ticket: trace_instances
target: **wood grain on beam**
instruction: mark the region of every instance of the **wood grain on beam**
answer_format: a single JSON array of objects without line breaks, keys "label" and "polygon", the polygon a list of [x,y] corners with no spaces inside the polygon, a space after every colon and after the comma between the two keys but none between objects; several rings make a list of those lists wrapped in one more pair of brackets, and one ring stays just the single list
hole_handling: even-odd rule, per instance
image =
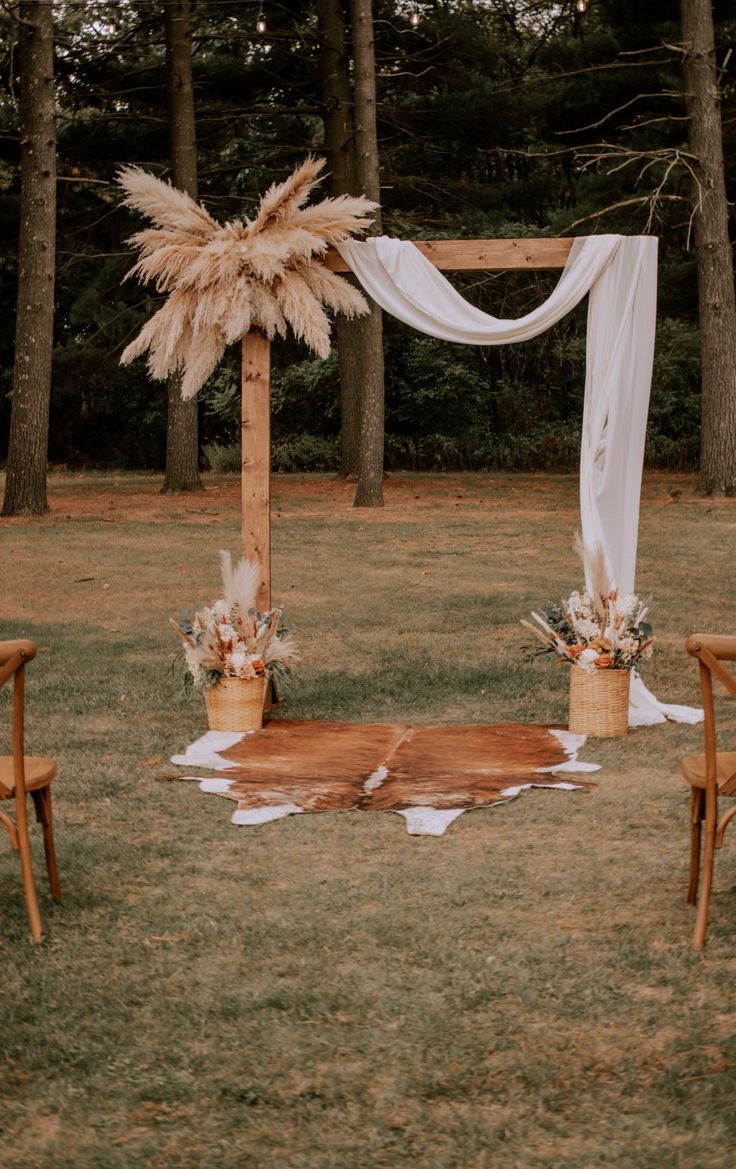
[{"label": "wood grain on beam", "polygon": [[242,355],[242,468],[241,479],[242,501],[242,540],[243,554],[247,559],[258,560],[261,568],[261,582],[257,598],[257,607],[261,612],[271,608],[270,446],[270,341],[260,331],[251,331],[243,338]]},{"label": "wood grain on beam", "polygon": [[[537,239],[457,240],[421,240],[411,241],[440,271],[478,271],[561,268],[565,265],[573,242],[571,238]],[[349,267],[334,249],[329,249],[324,262],[326,267],[335,272],[349,272]]]}]

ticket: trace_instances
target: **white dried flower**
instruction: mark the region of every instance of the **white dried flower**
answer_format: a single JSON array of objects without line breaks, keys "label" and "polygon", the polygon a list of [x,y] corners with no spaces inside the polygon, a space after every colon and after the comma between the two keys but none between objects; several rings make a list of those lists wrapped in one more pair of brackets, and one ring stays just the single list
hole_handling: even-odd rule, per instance
[{"label": "white dried flower", "polygon": [[233,676],[240,676],[246,657],[245,652],[239,650],[231,653],[228,659],[229,671]]}]

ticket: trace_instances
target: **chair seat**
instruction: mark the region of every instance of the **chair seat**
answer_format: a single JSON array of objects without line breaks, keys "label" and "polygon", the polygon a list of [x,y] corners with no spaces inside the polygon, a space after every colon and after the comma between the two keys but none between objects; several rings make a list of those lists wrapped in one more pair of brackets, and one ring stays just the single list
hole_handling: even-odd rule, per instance
[{"label": "chair seat", "polygon": [[[48,786],[58,773],[58,768],[56,763],[52,758],[24,756],[24,765],[25,785],[27,791],[34,791]],[[12,798],[15,786],[13,756],[0,756],[0,800]]]},{"label": "chair seat", "polygon": [[[719,795],[736,795],[736,752],[721,752],[716,755],[718,790]],[[697,788],[705,788],[706,780],[706,769],[705,754],[684,757],[681,762],[681,772],[690,785]]]}]

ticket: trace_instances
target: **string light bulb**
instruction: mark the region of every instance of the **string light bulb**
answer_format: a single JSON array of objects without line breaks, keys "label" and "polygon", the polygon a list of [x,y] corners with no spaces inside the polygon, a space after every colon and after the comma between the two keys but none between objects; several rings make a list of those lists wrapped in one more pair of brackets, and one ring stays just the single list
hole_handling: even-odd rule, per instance
[{"label": "string light bulb", "polygon": [[257,14],[256,23],[256,31],[259,33],[265,33],[267,30],[267,24],[264,12],[261,8]]},{"label": "string light bulb", "polygon": [[410,13],[409,22],[412,27],[416,28],[420,23],[421,15],[418,9],[415,6]]},{"label": "string light bulb", "polygon": [[588,0],[576,0],[576,9],[578,13],[582,15],[586,13],[588,5]]}]

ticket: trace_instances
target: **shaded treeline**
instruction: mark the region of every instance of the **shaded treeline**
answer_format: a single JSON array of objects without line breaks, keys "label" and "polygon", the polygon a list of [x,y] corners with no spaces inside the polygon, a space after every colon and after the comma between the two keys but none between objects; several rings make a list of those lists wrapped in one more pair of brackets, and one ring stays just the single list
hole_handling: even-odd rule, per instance
[{"label": "shaded treeline", "polygon": [[[660,319],[648,449],[650,466],[697,466],[700,417],[696,278],[690,227],[691,183],[681,68],[679,11],[676,0],[598,0],[581,17],[575,7],[511,0],[490,4],[422,3],[416,28],[401,0],[379,0],[375,3],[383,230],[406,238],[501,237],[651,231],[660,237]],[[49,458],[54,464],[161,468],[165,451],[166,387],[149,380],[143,362],[123,370],[118,357],[155,302],[137,283],[120,284],[133,259],[123,242],[140,224],[120,207],[113,176],[122,164],[137,163],[167,177],[169,156],[163,11],[160,3],[58,3],[55,22],[58,123],[58,217],[55,338]],[[385,319],[387,465],[408,468],[569,468],[576,465],[585,362],[585,307],[534,342],[495,348],[468,348],[437,342]],[[247,213],[261,191],[309,152],[321,151],[324,133],[316,4],[303,0],[263,5],[269,29],[255,32],[258,4],[199,1],[191,6],[199,195],[219,219]],[[274,466],[278,469],[325,469],[337,465],[340,424],[338,361],[312,359],[295,341],[274,346]],[[6,449],[13,354],[19,202],[19,155],[16,68],[17,24],[6,13],[0,25],[0,453]],[[203,446],[216,466],[227,466],[237,433],[238,354],[234,349],[202,394],[200,420]],[[555,273],[458,277],[466,296],[498,317],[520,316],[549,292]],[[714,5],[722,79],[725,159],[732,158],[734,96],[727,57],[736,25],[735,4]]]}]

